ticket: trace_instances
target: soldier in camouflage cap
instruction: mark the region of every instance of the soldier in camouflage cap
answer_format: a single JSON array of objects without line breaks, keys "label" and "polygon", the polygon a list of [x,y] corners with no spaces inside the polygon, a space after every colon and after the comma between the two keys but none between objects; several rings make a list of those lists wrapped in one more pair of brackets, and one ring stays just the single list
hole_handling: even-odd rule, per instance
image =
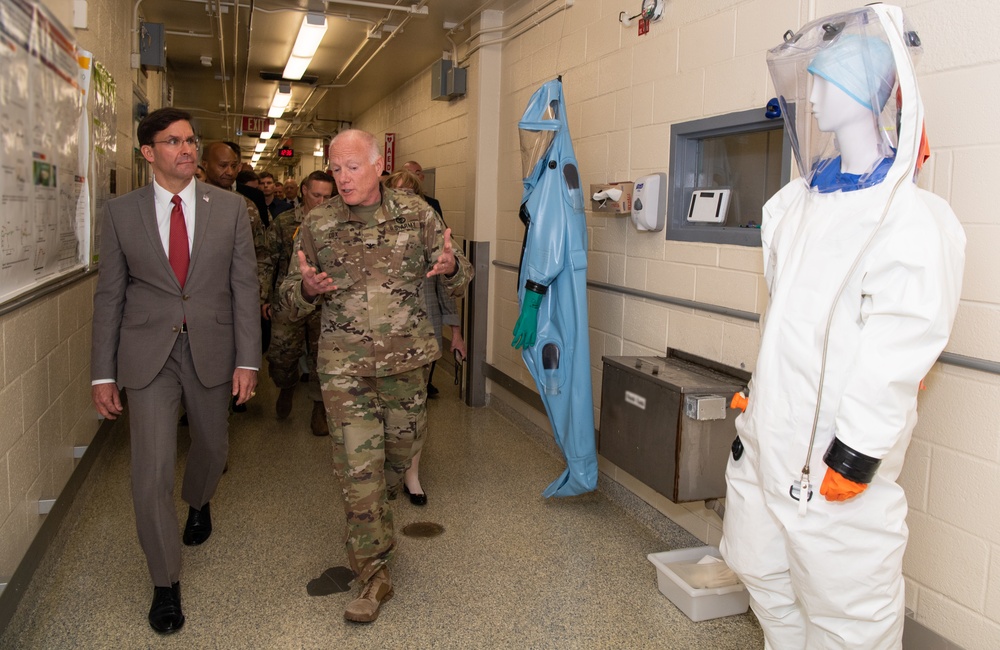
[{"label": "soldier in camouflage cap", "polygon": [[318,365],[333,445],[334,467],[341,485],[347,519],[347,552],[361,592],[345,609],[346,620],[369,623],[377,618],[381,604],[394,595],[387,565],[396,544],[389,500],[395,498],[414,450],[426,430],[426,384],[429,364],[441,356],[423,297],[423,278],[438,275],[454,297],[462,296],[473,272],[470,263],[451,245],[450,234],[436,213],[421,199],[410,191],[383,188],[379,181],[384,164],[372,134],[353,129],[339,134],[330,145],[330,161],[339,196],[312,210],[302,223],[295,244],[298,266],[294,265],[280,287],[280,303],[294,321],[322,308]]},{"label": "soldier in camouflage cap", "polygon": [[301,322],[290,322],[286,311],[281,310],[276,289],[286,276],[293,258],[293,246],[294,236],[304,218],[312,209],[332,197],[334,190],[334,179],[323,171],[313,171],[303,183],[303,202],[296,208],[284,212],[274,218],[266,233],[264,254],[258,259],[258,272],[261,289],[262,316],[272,322],[272,341],[267,354],[270,377],[280,390],[276,405],[277,419],[287,418],[291,410],[294,392],[299,379],[299,363],[305,344],[309,374],[308,395],[313,402],[311,429],[314,435],[323,436],[328,434],[328,425],[316,370],[317,351],[320,325],[320,312],[316,311]]}]

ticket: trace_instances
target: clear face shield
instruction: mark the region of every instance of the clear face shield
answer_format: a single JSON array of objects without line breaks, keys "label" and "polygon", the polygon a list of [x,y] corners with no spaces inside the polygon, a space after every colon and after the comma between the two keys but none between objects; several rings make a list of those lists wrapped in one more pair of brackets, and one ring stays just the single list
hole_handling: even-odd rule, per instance
[{"label": "clear face shield", "polygon": [[[530,177],[540,160],[544,158],[555,137],[555,130],[531,130],[520,127],[519,134],[522,164],[522,178]],[[555,102],[551,102],[535,120],[541,122],[552,122],[558,118],[555,111]]]},{"label": "clear face shield", "polygon": [[786,33],[785,42],[767,52],[767,62],[792,143],[800,174],[812,188],[820,192],[849,191],[875,185],[883,180],[896,155],[898,137],[900,100],[896,80],[896,63],[881,22],[870,8],[861,9],[826,17],[804,26],[798,33]]}]

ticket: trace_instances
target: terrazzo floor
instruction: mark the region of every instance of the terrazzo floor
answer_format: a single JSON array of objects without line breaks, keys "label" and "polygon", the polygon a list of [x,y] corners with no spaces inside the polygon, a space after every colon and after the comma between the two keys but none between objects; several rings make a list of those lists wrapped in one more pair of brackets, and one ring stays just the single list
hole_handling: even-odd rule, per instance
[{"label": "terrazzo floor", "polygon": [[[265,377],[247,413],[232,415],[230,467],[212,503],[214,533],[201,547],[183,547],[181,584],[186,626],[176,634],[160,637],[146,624],[152,589],[135,533],[129,486],[127,434],[108,440],[61,530],[59,548],[46,555],[9,626],[0,635],[0,648],[34,649],[93,648],[291,648],[588,648],[748,649],[764,647],[761,631],[752,613],[693,623],[660,593],[647,554],[700,543],[668,521],[667,534],[643,524],[602,492],[558,500],[543,500],[541,492],[565,466],[496,407],[472,409],[463,404],[445,369],[434,377],[441,394],[430,402],[430,432],[421,463],[421,480],[430,503],[415,508],[404,495],[394,503],[397,532],[412,522],[432,522],[444,527],[444,534],[426,539],[400,535],[392,570],[395,593],[373,625],[345,623],[342,612],[355,591],[310,597],[306,585],[329,568],[348,564],[343,546],[344,516],[331,466],[329,438],[312,437],[308,427],[311,404],[300,386],[291,419],[279,422],[274,417],[275,388]],[[180,474],[178,470],[177,507],[182,526],[188,509],[179,497]],[[180,469],[189,442],[182,432],[179,444]]]}]

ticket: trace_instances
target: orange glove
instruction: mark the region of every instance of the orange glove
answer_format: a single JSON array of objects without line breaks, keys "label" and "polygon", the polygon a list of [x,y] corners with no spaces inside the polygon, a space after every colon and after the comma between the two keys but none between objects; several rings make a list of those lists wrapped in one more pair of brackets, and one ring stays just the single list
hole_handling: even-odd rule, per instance
[{"label": "orange glove", "polygon": [[820,489],[820,494],[826,497],[827,501],[844,501],[852,498],[858,495],[868,487],[868,484],[854,482],[844,477],[833,469],[828,467]]}]

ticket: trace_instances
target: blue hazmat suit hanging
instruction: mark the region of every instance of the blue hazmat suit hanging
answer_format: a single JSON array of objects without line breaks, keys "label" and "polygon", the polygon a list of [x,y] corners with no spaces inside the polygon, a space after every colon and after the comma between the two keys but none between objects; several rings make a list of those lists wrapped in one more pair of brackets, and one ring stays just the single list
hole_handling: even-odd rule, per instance
[{"label": "blue hazmat suit hanging", "polygon": [[532,96],[519,123],[524,188],[519,215],[526,228],[518,279],[519,317],[515,325],[512,346],[522,350],[522,358],[534,378],[552,426],[555,439],[567,462],[567,469],[542,492],[545,497],[578,495],[597,489],[597,461],[592,394],[586,288],[587,234],[583,195],[567,122],[561,78],[544,83]]}]

